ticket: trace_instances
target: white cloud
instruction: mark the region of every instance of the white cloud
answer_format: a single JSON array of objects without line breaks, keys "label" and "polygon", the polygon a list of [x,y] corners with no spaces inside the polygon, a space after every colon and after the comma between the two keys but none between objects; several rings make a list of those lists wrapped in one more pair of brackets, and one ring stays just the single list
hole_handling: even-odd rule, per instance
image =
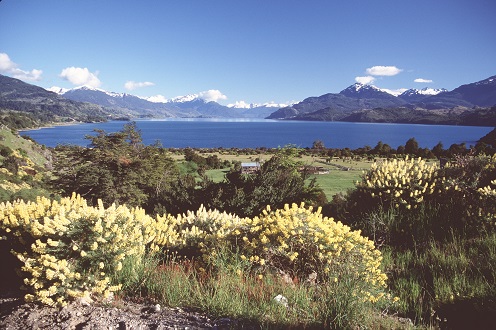
[{"label": "white cloud", "polygon": [[207,91],[199,92],[198,97],[208,102],[215,101],[213,102],[217,102],[220,100],[226,100],[227,98],[227,96],[223,94],[218,90],[209,90]]},{"label": "white cloud", "polygon": [[404,70],[398,68],[395,66],[374,66],[366,69],[366,73],[373,76],[393,76],[399,74],[399,73]]},{"label": "white cloud", "polygon": [[6,73],[17,79],[32,81],[37,81],[41,80],[42,70],[34,69],[30,71],[27,71],[19,69],[17,64],[11,60],[7,53],[0,53],[0,72]]},{"label": "white cloud", "polygon": [[93,73],[88,70],[88,68],[69,67],[64,69],[63,69],[59,76],[64,79],[68,81],[74,85],[79,86],[85,85],[90,87],[97,88],[102,84],[98,77],[98,72]]},{"label": "white cloud", "polygon": [[147,82],[149,81],[143,82],[127,81],[124,86],[127,90],[133,90],[139,88],[151,86],[152,86],[156,85],[152,82]]},{"label": "white cloud", "polygon": [[168,100],[164,97],[166,96],[160,95],[156,95],[147,98],[145,99],[151,102],[158,103],[166,103]]},{"label": "white cloud", "polygon": [[34,81],[38,81],[41,80],[41,76],[43,72],[44,71],[40,70],[34,69],[30,71],[26,71],[18,69],[15,69],[13,73],[13,77],[22,80]]},{"label": "white cloud", "polygon": [[375,78],[371,76],[357,76],[356,78],[355,76],[355,81],[362,84],[370,84],[374,82],[375,80]]},{"label": "white cloud", "polygon": [[414,82],[419,83],[431,83],[434,81],[430,79],[428,79],[418,78],[414,80]]},{"label": "white cloud", "polygon": [[51,87],[46,89],[46,90],[59,94],[63,94],[68,91],[69,91],[69,89],[63,88],[57,86],[53,86]]},{"label": "white cloud", "polygon": [[8,72],[16,68],[17,65],[13,62],[10,60],[9,56],[5,53],[0,53],[0,71],[4,72]]}]

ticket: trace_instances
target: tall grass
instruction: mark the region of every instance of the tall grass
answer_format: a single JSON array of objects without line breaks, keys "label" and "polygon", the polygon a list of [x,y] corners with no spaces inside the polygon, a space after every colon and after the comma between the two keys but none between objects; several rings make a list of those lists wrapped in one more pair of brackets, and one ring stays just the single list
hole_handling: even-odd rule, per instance
[{"label": "tall grass", "polygon": [[[448,327],[456,327],[460,325],[458,318],[463,315],[463,322],[469,322],[470,328],[477,324],[484,326],[496,309],[496,233],[482,233],[480,237],[468,240],[455,235],[447,242],[441,243],[431,240],[426,248],[401,250],[383,249],[384,263],[390,277],[389,285],[392,291],[401,298],[398,307],[398,313],[411,317],[417,322],[421,322],[429,324],[444,324],[448,322]],[[453,312],[460,306],[464,306],[460,316]]]},{"label": "tall grass", "polygon": [[[324,285],[314,285],[301,281],[290,282],[275,271],[262,275],[250,270],[250,265],[237,254],[226,250],[216,252],[216,257],[208,269],[201,268],[194,261],[182,260],[169,256],[161,259],[156,255],[149,255],[142,260],[128,260],[121,272],[114,280],[123,284],[123,294],[133,298],[140,297],[172,307],[191,308],[205,312],[214,318],[229,318],[237,320],[240,326],[247,325],[263,328],[296,329],[354,329],[360,327],[388,327],[400,328],[404,326],[392,319],[384,319],[379,316],[380,311],[373,308],[371,304],[354,295],[360,284],[351,277],[344,276],[338,281],[329,281]],[[287,299],[287,303],[275,301],[278,294]]]}]

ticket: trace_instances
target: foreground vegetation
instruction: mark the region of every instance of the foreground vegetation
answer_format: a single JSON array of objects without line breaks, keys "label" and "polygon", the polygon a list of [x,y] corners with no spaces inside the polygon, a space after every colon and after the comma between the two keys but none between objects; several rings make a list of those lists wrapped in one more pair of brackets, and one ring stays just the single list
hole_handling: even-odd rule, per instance
[{"label": "foreground vegetation", "polygon": [[[0,209],[1,252],[13,250],[17,258],[7,269],[22,269],[25,300],[60,306],[77,297],[99,301],[126,299],[143,299],[168,305],[196,308],[218,317],[229,317],[271,328],[395,328],[410,327],[400,316],[410,318],[416,326],[466,327],[487,327],[496,309],[496,156],[489,155],[496,145],[491,143],[491,136],[471,150],[459,145],[445,150],[439,145],[431,150],[420,148],[413,138],[397,151],[383,144],[352,151],[327,149],[317,141],[311,149],[284,148],[279,150],[166,150],[157,146],[144,146],[135,127],[129,124],[124,131],[110,134],[101,131],[91,138],[92,149],[61,145],[53,150],[54,161],[31,161],[31,140],[23,148],[16,144],[4,145],[1,157],[5,191]],[[324,176],[310,174],[306,169],[315,164],[337,169],[332,175],[347,174],[358,180],[349,190],[334,194],[325,193],[317,181]],[[244,157],[251,161],[264,161],[259,173],[244,175],[239,172],[240,161]],[[437,161],[425,161],[417,156],[430,153],[451,159],[443,168]],[[16,179],[26,184],[24,193],[12,184]],[[16,141],[16,136],[3,133],[7,141]],[[216,179],[209,176],[210,170],[220,174]]]}]

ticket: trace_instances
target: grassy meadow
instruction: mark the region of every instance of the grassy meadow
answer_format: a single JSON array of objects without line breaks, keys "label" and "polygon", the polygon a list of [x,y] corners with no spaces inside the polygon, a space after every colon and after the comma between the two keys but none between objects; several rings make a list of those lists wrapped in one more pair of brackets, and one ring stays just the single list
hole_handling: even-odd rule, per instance
[{"label": "grassy meadow", "polygon": [[[334,195],[338,193],[344,193],[349,189],[353,188],[355,183],[363,172],[369,169],[373,161],[365,160],[353,160],[333,159],[330,163],[326,162],[326,158],[304,155],[296,159],[301,163],[308,166],[321,166],[330,172],[326,174],[322,174],[310,175],[308,180],[315,177],[318,184],[323,190],[328,200],[331,200]],[[270,158],[272,155],[262,155],[258,154],[244,155],[239,155],[232,153],[202,153],[203,158],[212,155],[216,155],[222,160],[242,162],[253,162],[257,161],[262,162]],[[215,182],[219,182],[223,180],[225,175],[229,170],[229,168],[215,169],[206,171],[207,176]],[[188,171],[184,159],[184,155],[173,155],[173,157],[183,169],[186,173]]]}]

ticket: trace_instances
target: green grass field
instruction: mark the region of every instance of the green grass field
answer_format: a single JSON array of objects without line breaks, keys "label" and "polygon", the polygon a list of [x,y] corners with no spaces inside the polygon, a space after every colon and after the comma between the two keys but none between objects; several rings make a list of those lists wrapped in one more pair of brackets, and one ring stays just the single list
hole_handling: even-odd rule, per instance
[{"label": "green grass field", "polygon": [[[295,159],[305,165],[310,166],[321,166],[330,172],[326,174],[311,175],[309,179],[315,177],[318,184],[323,190],[328,200],[331,200],[334,195],[338,193],[344,193],[355,186],[355,182],[360,179],[363,172],[368,170],[374,162],[373,160],[355,160],[333,159],[329,162],[326,162],[326,158],[318,156],[305,155]],[[222,160],[245,162],[263,161],[268,159],[273,156],[270,154],[257,154],[245,155],[247,154],[237,155],[226,150],[221,153],[201,153],[201,157],[207,157],[211,155],[216,155]],[[207,175],[215,182],[221,182],[224,178],[225,174],[229,171],[229,168],[208,170]],[[183,168],[184,171],[187,167],[184,162],[184,156],[175,154],[172,156]],[[378,162],[384,159],[377,159]]]},{"label": "green grass field", "polygon": [[[369,169],[372,163],[371,161],[358,161],[334,160],[327,164],[324,158],[320,157],[303,156],[297,159],[307,166],[321,166],[330,171],[328,174],[311,175],[309,179],[315,177],[318,184],[323,190],[329,201],[336,194],[341,192],[344,193],[349,189],[354,187],[355,182],[360,179],[363,170]],[[223,160],[246,162],[254,161],[257,157],[262,160],[270,158],[270,155],[243,155],[221,154],[216,154]],[[215,182],[219,182],[223,180],[225,175],[229,169],[224,169],[208,170],[206,174]],[[348,169],[343,171],[342,166]]]}]

